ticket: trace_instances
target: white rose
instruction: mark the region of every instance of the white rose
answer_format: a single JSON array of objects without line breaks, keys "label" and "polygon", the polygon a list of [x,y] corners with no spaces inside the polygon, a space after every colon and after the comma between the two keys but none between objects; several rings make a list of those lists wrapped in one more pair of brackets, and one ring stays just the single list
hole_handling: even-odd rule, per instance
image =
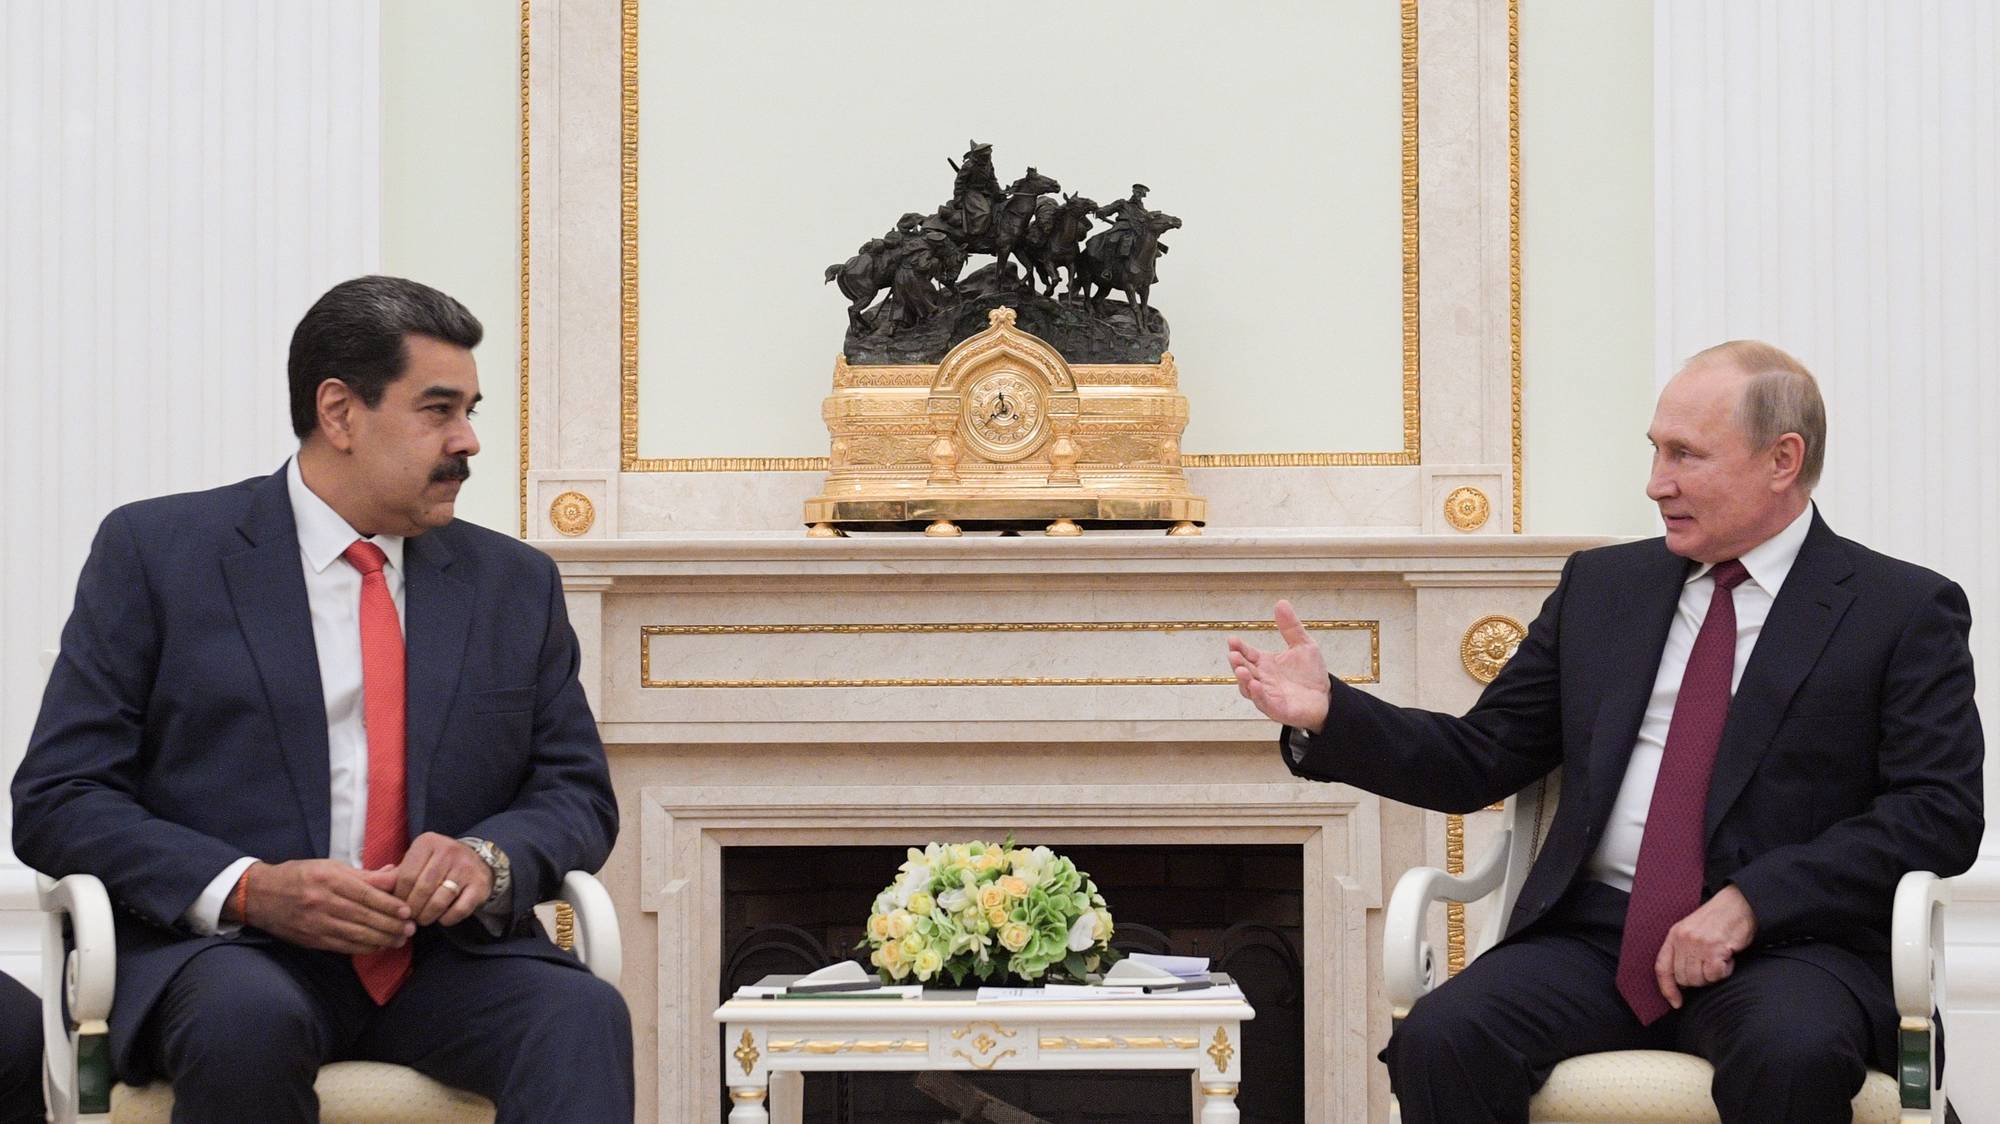
[{"label": "white rose", "polygon": [[937,904],[950,914],[956,914],[965,908],[971,902],[971,895],[961,888],[944,891],[937,896]]},{"label": "white rose", "polygon": [[1067,946],[1070,951],[1080,952],[1090,948],[1096,941],[1097,918],[1094,912],[1085,912],[1077,918],[1069,933]]}]

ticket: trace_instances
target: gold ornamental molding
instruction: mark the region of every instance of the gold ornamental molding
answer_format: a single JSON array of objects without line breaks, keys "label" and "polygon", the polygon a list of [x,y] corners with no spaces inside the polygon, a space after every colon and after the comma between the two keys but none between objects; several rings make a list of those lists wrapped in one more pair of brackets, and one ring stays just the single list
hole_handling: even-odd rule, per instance
[{"label": "gold ornamental molding", "polygon": [[1521,206],[1519,23],[1519,0],[1508,0],[1508,22],[1509,298],[1512,485],[1512,533],[1521,534],[1524,526],[1523,485],[1523,390]]},{"label": "gold ornamental molding", "polygon": [[819,1039],[767,1039],[767,1047],[773,1056],[790,1053],[802,1053],[823,1056],[832,1056],[850,1053],[876,1055],[903,1053],[914,1054],[929,1054],[928,1040],[920,1039],[858,1040],[848,1039],[817,1040]]},{"label": "gold ornamental molding", "polygon": [[1453,490],[1446,498],[1444,505],[1444,514],[1450,525],[1461,532],[1474,532],[1486,523],[1490,514],[1490,502],[1484,492],[1475,487],[1462,486]]},{"label": "gold ornamental molding", "polygon": [[1199,1038],[1175,1036],[1098,1036],[1082,1037],[1062,1035],[1050,1035],[1039,1038],[1039,1046],[1042,1051],[1080,1050],[1085,1051],[1112,1050],[1154,1050],[1171,1049],[1192,1051],[1199,1047]]},{"label": "gold ornamental molding", "polygon": [[743,1031],[739,1045],[732,1053],[742,1067],[743,1074],[747,1077],[752,1073],[760,1056],[759,1052],[756,1048],[753,1032],[747,1029]]},{"label": "gold ornamental molding", "polygon": [[1218,1026],[1212,1043],[1206,1051],[1216,1063],[1218,1072],[1227,1074],[1230,1061],[1235,1051],[1231,1045],[1225,1028]]},{"label": "gold ornamental molding", "polygon": [[531,0],[520,0],[519,73],[520,88],[519,123],[520,194],[519,289],[518,424],[519,457],[517,478],[519,537],[528,538],[528,493],[530,406],[530,352],[529,327],[531,197],[530,192],[530,110],[531,106],[530,59]]},{"label": "gold ornamental molding", "polygon": [[[756,625],[647,625],[640,627],[640,687],[664,689],[966,687],[1234,686],[1235,676],[912,677],[787,679],[655,679],[651,671],[650,644],[655,637],[719,636],[941,634],[1197,632],[1256,632],[1271,629],[1269,620],[1226,621],[968,622],[821,623]],[[1301,623],[1309,631],[1365,631],[1369,638],[1369,672],[1364,676],[1341,676],[1343,683],[1364,684],[1380,682],[1380,622],[1375,620],[1309,620]]]},{"label": "gold ornamental molding", "polygon": [[[1464,902],[1452,901],[1447,903],[1446,914],[1447,944],[1447,975],[1455,975],[1465,967],[1467,953],[1466,934],[1466,910]],[[1445,827],[1446,849],[1445,869],[1448,874],[1458,876],[1464,874],[1464,819],[1462,815],[1453,814],[1446,817]]]},{"label": "gold ornamental molding", "polygon": [[593,502],[583,493],[573,490],[563,492],[554,498],[549,509],[549,520],[558,533],[566,537],[579,537],[587,533],[594,523],[595,514]]},{"label": "gold ornamental molding", "polygon": [[[1402,378],[1403,448],[1397,451],[1183,454],[1185,467],[1413,466],[1421,463],[1420,296],[1418,118],[1418,0],[1399,0],[1401,65]],[[638,172],[639,114],[638,82],[639,0],[621,0],[621,43],[620,468],[626,472],[827,471],[828,457],[683,457],[643,458],[638,455],[639,406],[638,365]]]},{"label": "gold ornamental molding", "polygon": [[1461,662],[1469,675],[1483,684],[1492,682],[1517,649],[1526,634],[1526,629],[1512,617],[1493,615],[1482,618],[1469,627],[1461,642]]}]

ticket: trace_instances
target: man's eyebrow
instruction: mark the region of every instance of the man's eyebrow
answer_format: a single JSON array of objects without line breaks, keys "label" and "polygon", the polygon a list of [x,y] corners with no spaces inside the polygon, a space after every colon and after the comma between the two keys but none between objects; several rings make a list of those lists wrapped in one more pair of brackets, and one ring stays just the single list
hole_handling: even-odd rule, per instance
[{"label": "man's eyebrow", "polygon": [[[464,399],[464,391],[441,385],[432,385],[419,394],[420,401],[440,400],[454,402]],[[471,399],[471,404],[476,405],[483,400],[483,394],[474,394]]]}]

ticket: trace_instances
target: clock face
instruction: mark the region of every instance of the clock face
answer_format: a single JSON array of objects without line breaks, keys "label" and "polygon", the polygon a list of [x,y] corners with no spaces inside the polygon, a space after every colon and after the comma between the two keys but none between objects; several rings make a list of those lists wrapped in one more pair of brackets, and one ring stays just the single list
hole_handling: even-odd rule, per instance
[{"label": "clock face", "polygon": [[1017,370],[1001,369],[984,376],[969,387],[963,397],[962,422],[970,444],[989,460],[1008,461],[1024,458],[1037,449],[1046,433],[1046,405],[1038,382]]}]

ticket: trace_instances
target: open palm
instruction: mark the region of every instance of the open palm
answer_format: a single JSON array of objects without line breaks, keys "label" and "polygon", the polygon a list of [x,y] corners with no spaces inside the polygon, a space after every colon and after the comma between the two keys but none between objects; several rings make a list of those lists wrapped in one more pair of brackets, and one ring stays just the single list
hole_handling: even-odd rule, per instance
[{"label": "open palm", "polygon": [[1285,645],[1284,649],[1265,653],[1232,636],[1228,641],[1228,659],[1237,680],[1239,692],[1267,716],[1283,724],[1316,732],[1323,726],[1328,711],[1330,690],[1326,667],[1318,646],[1307,634],[1289,601],[1281,600],[1275,605],[1274,620]]}]

